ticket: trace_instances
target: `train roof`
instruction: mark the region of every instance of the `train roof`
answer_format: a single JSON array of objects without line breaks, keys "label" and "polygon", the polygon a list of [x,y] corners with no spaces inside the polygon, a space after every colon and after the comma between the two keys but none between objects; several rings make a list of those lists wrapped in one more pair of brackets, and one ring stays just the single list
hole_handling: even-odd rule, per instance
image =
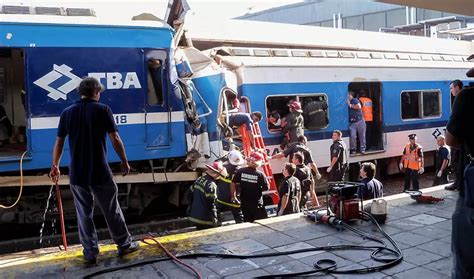
[{"label": "train roof", "polygon": [[[140,20],[135,20],[105,21],[99,18],[86,16],[56,16],[34,15],[2,14],[0,18],[0,26],[2,26],[0,36],[0,46],[7,47],[120,47],[143,48],[169,48],[173,39],[174,31],[168,24],[162,21]],[[138,28],[141,32],[136,32]]]},{"label": "train roof", "polygon": [[190,17],[185,24],[187,31],[186,36],[192,40],[194,46],[200,49],[208,49],[220,46],[270,47],[323,49],[375,51],[386,52],[394,52],[457,55],[468,56],[474,53],[474,46],[472,42],[441,39],[376,32],[328,28],[322,27],[241,20],[228,20],[217,23],[211,20],[205,20]]}]

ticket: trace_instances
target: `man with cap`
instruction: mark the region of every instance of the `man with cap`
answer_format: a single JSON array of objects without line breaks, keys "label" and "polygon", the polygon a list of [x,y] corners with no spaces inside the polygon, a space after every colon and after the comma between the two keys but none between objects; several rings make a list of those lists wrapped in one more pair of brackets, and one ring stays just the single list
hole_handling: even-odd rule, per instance
[{"label": "man with cap", "polygon": [[293,99],[288,105],[290,110],[290,114],[286,116],[286,120],[282,126],[282,131],[284,135],[285,133],[285,138],[280,146],[282,150],[289,144],[293,143],[297,141],[299,136],[304,135],[304,119],[302,115],[301,103]]},{"label": "man with cap", "polygon": [[353,91],[349,91],[348,96],[347,103],[349,107],[349,118],[350,126],[349,124],[350,134],[350,154],[355,154],[357,150],[357,139],[359,140],[360,146],[360,151],[363,155],[366,150],[366,124],[362,114],[362,107],[360,101],[355,97],[355,93]]},{"label": "man with cap", "polygon": [[424,170],[424,159],[422,147],[420,144],[416,143],[416,134],[411,134],[407,137],[409,138],[409,143],[407,143],[403,151],[401,159],[399,166],[400,170],[404,170],[405,174],[404,185],[404,191],[408,191],[410,188],[410,180],[413,185],[413,190],[419,190],[419,184],[418,179],[420,174],[423,174]]},{"label": "man with cap", "polygon": [[[263,192],[268,191],[269,185],[265,174],[257,169],[263,162],[264,158],[262,154],[258,152],[252,152],[248,158],[246,158],[247,162],[247,167],[241,168],[237,171],[232,180],[231,187],[232,203],[240,203],[245,222],[253,222],[258,219],[262,219],[267,218],[267,213],[264,206],[263,199]],[[237,191],[240,190],[240,202],[237,196]]]},{"label": "man with cap", "polygon": [[299,203],[301,192],[301,188],[300,181],[294,175],[296,170],[296,166],[292,163],[285,163],[284,167],[282,171],[284,178],[279,187],[278,191],[280,198],[277,212],[277,216],[279,216],[296,213],[300,212]]},{"label": "man with cap", "polygon": [[220,178],[217,184],[217,207],[219,215],[219,219],[222,223],[222,212],[230,210],[233,215],[234,219],[236,223],[243,223],[243,216],[242,212],[240,208],[240,204],[236,203],[232,203],[232,200],[230,190],[230,185],[232,181],[233,177],[240,166],[244,164],[244,159],[241,152],[233,150],[227,154],[228,161],[223,165],[227,172],[227,176],[224,176]]},{"label": "man with cap", "polygon": [[190,188],[188,195],[189,206],[188,207],[188,219],[195,224],[197,230],[207,229],[218,226],[217,210],[216,206],[217,192],[217,186],[215,182],[221,177],[227,177],[227,172],[221,161],[216,161],[211,164],[206,166],[206,170],[204,174],[196,180]]},{"label": "man with cap", "polygon": [[86,264],[95,264],[99,253],[98,239],[93,218],[94,202],[101,209],[106,221],[111,235],[117,246],[118,255],[122,256],[137,250],[139,246],[137,242],[133,242],[125,221],[117,196],[118,189],[107,161],[106,150],[106,138],[108,134],[114,149],[121,161],[122,175],[127,175],[130,169],[123,143],[120,137],[111,109],[106,105],[98,102],[104,89],[98,80],[92,77],[86,77],[80,83],[78,89],[81,98],[62,112],[59,122],[56,140],[53,148],[52,161],[50,176],[54,183],[58,182],[60,175],[59,165],[66,137],[69,139],[70,162],[69,173],[70,187],[76,209],[79,234],[79,239],[83,247],[83,255]]}]

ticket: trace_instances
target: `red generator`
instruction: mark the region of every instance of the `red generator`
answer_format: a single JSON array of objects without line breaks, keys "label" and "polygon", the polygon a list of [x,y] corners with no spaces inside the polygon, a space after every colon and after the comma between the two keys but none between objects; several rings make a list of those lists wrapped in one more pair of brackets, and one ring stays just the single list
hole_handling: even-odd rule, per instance
[{"label": "red generator", "polygon": [[357,195],[359,188],[364,185],[362,183],[346,182],[329,182],[326,191],[326,201],[328,212],[332,212],[338,219],[345,221],[352,221],[356,220],[360,218],[360,213],[362,210],[362,199]]}]

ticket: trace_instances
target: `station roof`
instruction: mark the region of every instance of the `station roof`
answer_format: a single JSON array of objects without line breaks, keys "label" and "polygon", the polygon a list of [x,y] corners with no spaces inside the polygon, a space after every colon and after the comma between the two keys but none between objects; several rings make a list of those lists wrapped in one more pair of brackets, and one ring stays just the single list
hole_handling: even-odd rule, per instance
[{"label": "station roof", "polygon": [[448,0],[450,1],[442,0],[375,0],[378,2],[382,2],[392,4],[429,9],[433,10],[444,11],[459,14],[474,16],[474,6],[472,0]]},{"label": "station roof", "polygon": [[470,56],[474,51],[474,46],[473,42],[450,40],[374,32],[299,25],[239,20],[228,20],[217,23],[207,19],[190,18],[185,27],[187,31],[186,36],[192,40],[195,47],[199,49],[207,49],[222,46],[262,47],[328,49],[365,51],[396,52],[442,54]]}]

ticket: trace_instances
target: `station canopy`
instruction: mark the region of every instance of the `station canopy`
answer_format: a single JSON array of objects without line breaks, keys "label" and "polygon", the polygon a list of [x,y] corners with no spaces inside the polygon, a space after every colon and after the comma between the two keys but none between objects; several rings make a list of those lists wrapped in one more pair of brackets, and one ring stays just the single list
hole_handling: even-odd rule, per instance
[{"label": "station canopy", "polygon": [[381,2],[400,5],[403,6],[407,6],[435,10],[448,12],[458,14],[470,16],[474,16],[474,6],[472,0],[377,0],[377,2]]}]

